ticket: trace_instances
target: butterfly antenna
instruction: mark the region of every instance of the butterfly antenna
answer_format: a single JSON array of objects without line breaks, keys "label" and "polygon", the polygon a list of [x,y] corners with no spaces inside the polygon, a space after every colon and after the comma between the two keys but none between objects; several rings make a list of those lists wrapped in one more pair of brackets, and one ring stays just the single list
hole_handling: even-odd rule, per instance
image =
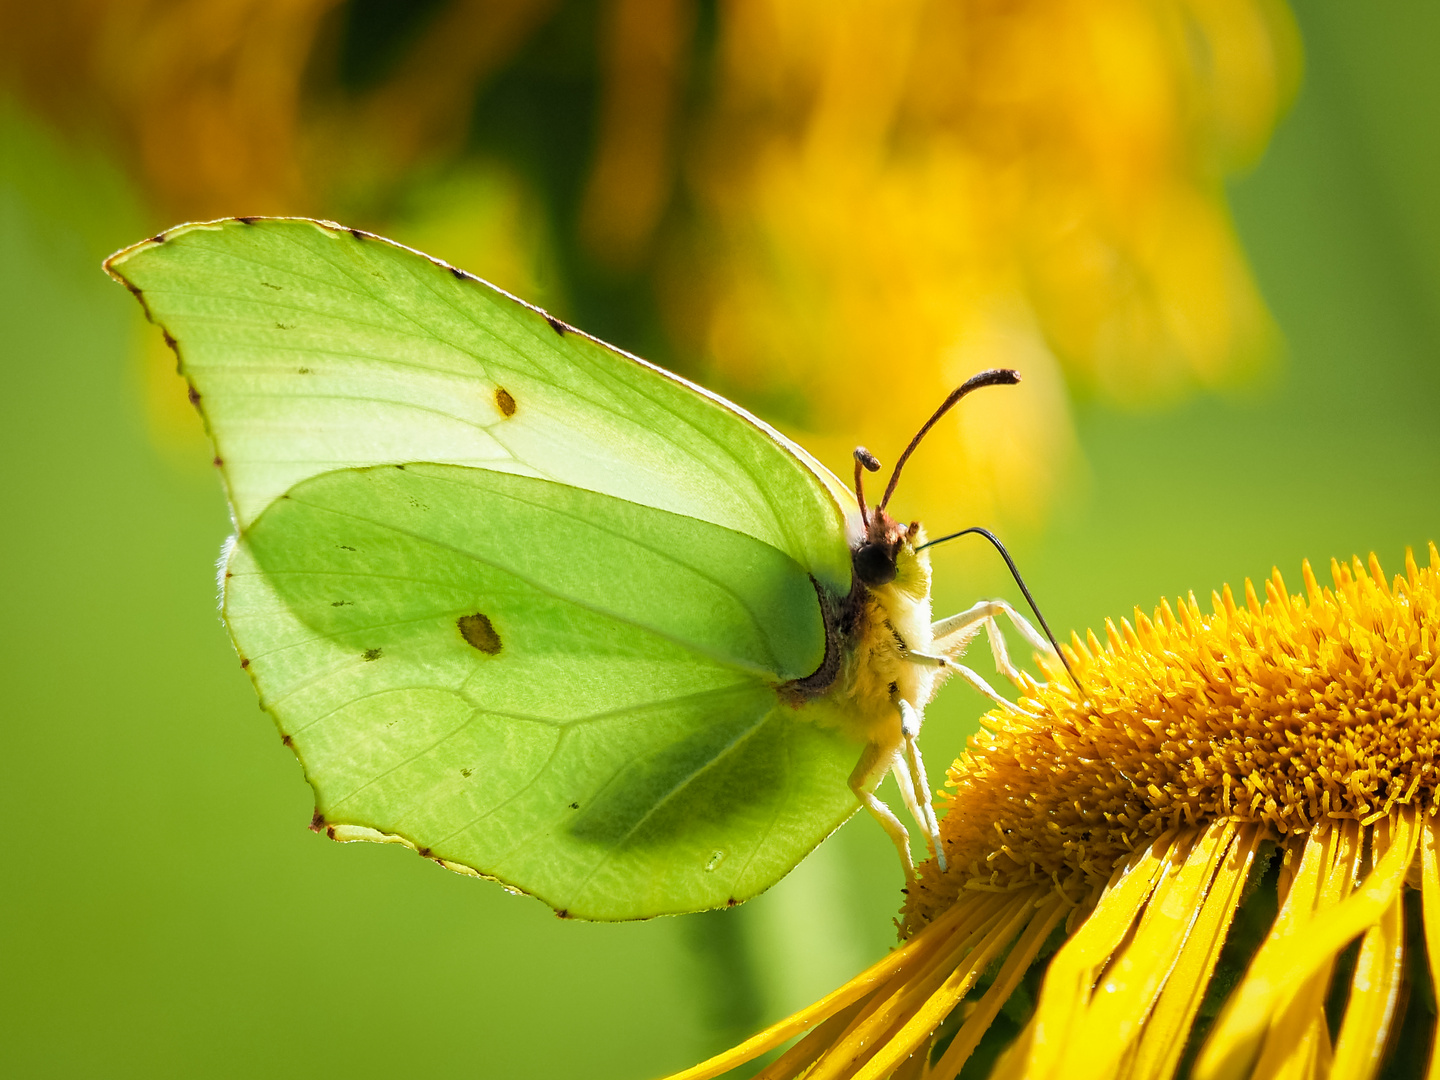
[{"label": "butterfly antenna", "polygon": [[1076,689],[1084,696],[1088,693],[1078,679],[1023,579],[1014,561],[998,537],[984,527],[971,527],[927,542],[917,547],[917,551],[969,534],[977,534],[988,540],[1002,556],[1029,606],[1044,631],[1046,637],[1062,663]]},{"label": "butterfly antenna", "polygon": [[862,446],[857,446],[853,452],[855,463],[855,476],[854,483],[856,496],[863,526],[868,530],[869,526],[869,516],[863,489],[863,478],[862,465],[864,471],[875,472],[881,468],[881,463],[869,450]]},{"label": "butterfly antenna", "polygon": [[934,425],[963,398],[971,392],[982,387],[994,385],[1013,385],[1020,382],[1019,373],[1011,369],[990,369],[974,375],[951,393],[912,439],[898,460],[877,510],[884,510],[892,496],[905,463],[921,441]]}]

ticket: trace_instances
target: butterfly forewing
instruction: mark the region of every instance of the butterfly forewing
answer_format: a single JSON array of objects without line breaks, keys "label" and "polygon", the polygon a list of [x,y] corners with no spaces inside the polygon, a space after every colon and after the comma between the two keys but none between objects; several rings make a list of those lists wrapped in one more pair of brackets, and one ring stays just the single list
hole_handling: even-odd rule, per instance
[{"label": "butterfly forewing", "polygon": [[851,580],[839,484],[803,451],[727,402],[585,335],[496,289],[399,245],[365,233],[296,218],[185,225],[119,254],[108,263],[173,340],[217,446],[237,520],[242,527],[297,481],[332,469],[388,462],[437,461],[547,478],[722,525],[777,546],[842,596]]}]

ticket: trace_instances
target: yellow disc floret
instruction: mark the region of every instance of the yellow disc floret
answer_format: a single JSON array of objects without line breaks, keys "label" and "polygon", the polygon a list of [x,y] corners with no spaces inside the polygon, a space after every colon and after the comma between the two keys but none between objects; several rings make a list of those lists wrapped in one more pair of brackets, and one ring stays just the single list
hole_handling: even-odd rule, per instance
[{"label": "yellow disc floret", "polygon": [[993,712],[949,774],[948,811],[941,830],[951,869],[943,875],[931,863],[907,902],[906,927],[912,931],[952,904],[961,889],[1015,889],[1047,881],[1084,907],[1131,853],[1170,830],[1223,820],[1264,825],[1278,838],[1335,818],[1368,824],[1405,805],[1433,814],[1440,777],[1440,556],[1432,543],[1430,565],[1422,570],[1408,557],[1406,574],[1388,585],[1378,563],[1332,564],[1333,588],[1320,588],[1307,562],[1303,569],[1305,595],[1289,596],[1278,570],[1266,584],[1263,605],[1249,580],[1240,606],[1227,588],[1213,597],[1213,614],[1204,615],[1194,597],[1106,627],[1108,642],[1073,640],[1070,658],[1084,693],[1060,679],[1039,687],[1020,703],[1033,720]]}]

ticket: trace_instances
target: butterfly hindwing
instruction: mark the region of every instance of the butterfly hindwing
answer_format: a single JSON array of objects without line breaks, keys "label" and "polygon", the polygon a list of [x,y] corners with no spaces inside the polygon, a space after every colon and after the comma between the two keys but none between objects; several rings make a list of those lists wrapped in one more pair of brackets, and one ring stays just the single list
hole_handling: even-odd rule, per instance
[{"label": "butterfly hindwing", "polygon": [[780,701],[776,686],[818,668],[826,649],[813,582],[788,555],[733,530],[553,482],[456,466],[416,464],[331,472],[296,485],[242,533],[228,571],[226,617],[258,688],[315,787],[322,826],[353,825],[402,839],[430,856],[499,878],[579,917],[624,918],[724,905],[762,890],[849,815],[855,803],[843,781],[854,750]]}]

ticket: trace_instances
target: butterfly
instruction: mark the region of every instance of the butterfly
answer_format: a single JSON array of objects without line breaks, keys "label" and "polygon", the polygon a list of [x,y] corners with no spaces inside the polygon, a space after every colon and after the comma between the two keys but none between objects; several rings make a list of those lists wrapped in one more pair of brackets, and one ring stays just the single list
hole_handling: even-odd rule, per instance
[{"label": "butterfly", "polygon": [[1002,600],[933,622],[925,530],[887,512],[903,463],[930,426],[971,389],[1019,380],[1013,371],[984,372],[954,392],[904,452],[878,505],[866,506],[862,476],[880,463],[857,449],[853,490],[793,442],[727,400],[599,341],[461,270],[369,233],[308,219],[238,218],[178,227],[115,254],[104,264],[162,329],[211,436],[236,530],[221,559],[222,613],[243,667],[316,793],[313,828],[335,839],[404,843],[435,862],[536,896],[565,916],[612,921],[734,905],[771,886],[862,804],[881,822],[914,876],[906,827],[873,792],[888,773],[936,856],[938,829],[917,739],[932,694],[952,672],[1014,709],[957,658],[983,628],[1002,672],[1020,685],[995,619],[1005,614],[1038,652],[1050,645]]}]

